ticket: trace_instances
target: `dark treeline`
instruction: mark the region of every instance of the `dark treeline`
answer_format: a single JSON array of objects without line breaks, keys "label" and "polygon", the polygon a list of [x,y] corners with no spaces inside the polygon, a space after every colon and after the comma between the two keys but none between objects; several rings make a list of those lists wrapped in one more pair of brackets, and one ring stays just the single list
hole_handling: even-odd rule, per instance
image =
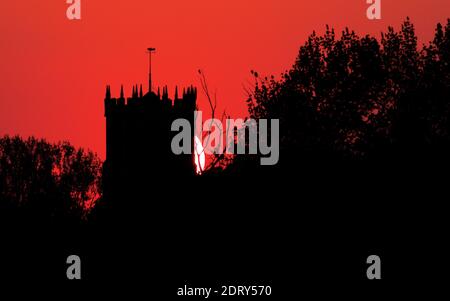
[{"label": "dark treeline", "polygon": [[[261,78],[256,72],[252,72],[255,78],[256,84],[247,101],[251,118],[280,118],[280,170],[296,166],[328,166],[338,162],[356,162],[378,166],[418,164],[447,164],[450,144],[450,19],[445,27],[438,23],[433,41],[419,47],[413,24],[408,19],[402,24],[400,32],[389,27],[379,40],[368,35],[361,37],[346,28],[338,38],[334,30],[327,26],[325,34],[321,36],[314,32],[300,49],[297,59],[291,70],[284,73],[279,81],[272,77]],[[243,156],[237,158],[229,171],[242,173],[246,166],[253,171],[259,161]]]},{"label": "dark treeline", "polygon": [[[314,32],[300,49],[297,59],[291,70],[285,72],[279,80],[272,77],[263,79],[254,71],[255,85],[247,100],[251,118],[275,118],[280,120],[280,163],[274,167],[261,167],[258,156],[238,155],[223,171],[211,170],[212,174],[227,175],[277,175],[277,171],[293,171],[300,176],[308,174],[308,170],[318,169],[319,173],[325,169],[345,172],[340,167],[356,166],[365,172],[377,168],[387,176],[392,168],[435,166],[449,167],[450,135],[450,19],[445,27],[438,24],[433,41],[419,48],[413,25],[407,18],[398,32],[391,28],[378,39],[370,36],[359,37],[355,32],[345,29],[339,38],[329,26],[321,37]],[[14,220],[18,216],[32,217],[44,220],[54,219],[67,222],[83,220],[102,193],[102,162],[94,153],[73,147],[67,143],[52,144],[35,138],[6,137],[0,138],[0,218]],[[147,182],[153,181],[149,170]],[[144,199],[150,196],[140,196]]]},{"label": "dark treeline", "polygon": [[18,222],[25,218],[27,222],[31,220],[46,222],[52,220],[67,223],[77,223],[85,218],[91,207],[100,196],[101,192],[101,161],[94,153],[75,148],[66,142],[53,144],[46,141],[33,138],[23,139],[17,136],[13,137],[6,136],[0,139],[0,217],[2,221],[11,220]]}]

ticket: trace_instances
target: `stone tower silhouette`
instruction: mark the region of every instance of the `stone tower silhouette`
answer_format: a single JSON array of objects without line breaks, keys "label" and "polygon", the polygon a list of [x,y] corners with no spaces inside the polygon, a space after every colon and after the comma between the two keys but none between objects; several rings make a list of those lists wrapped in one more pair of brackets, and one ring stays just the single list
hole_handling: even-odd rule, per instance
[{"label": "stone tower silhouette", "polygon": [[[194,135],[194,112],[196,108],[197,89],[191,86],[184,90],[180,99],[178,95],[178,88],[175,89],[174,101],[169,98],[167,86],[163,88],[161,95],[159,87],[157,94],[150,91],[144,95],[141,86],[133,86],[131,97],[125,99],[122,85],[119,98],[112,98],[110,85],[106,87],[106,94],[104,102],[106,123],[106,158],[103,169],[103,196],[108,200],[127,197],[132,193],[141,196],[155,179],[166,181],[170,181],[183,176],[195,175],[194,160],[194,155],[175,155],[171,149],[171,140],[177,133],[171,131],[171,123],[178,118],[183,118],[189,120],[192,126],[191,131],[192,142]],[[193,141],[191,154],[193,154]]]}]

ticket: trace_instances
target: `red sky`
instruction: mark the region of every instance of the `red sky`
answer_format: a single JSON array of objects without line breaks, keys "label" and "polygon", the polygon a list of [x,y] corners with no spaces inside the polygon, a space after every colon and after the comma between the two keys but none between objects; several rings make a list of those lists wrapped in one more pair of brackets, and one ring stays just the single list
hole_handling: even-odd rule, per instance
[{"label": "red sky", "polygon": [[[369,21],[366,17],[367,0],[190,0],[129,0],[125,1],[99,0],[82,0],[82,21],[69,21],[66,17],[66,0],[38,0],[16,1],[2,1],[0,8],[0,134],[44,137],[51,141],[68,140],[75,145],[90,148],[104,158],[105,146],[105,128],[103,114],[103,101],[106,83],[111,85],[113,95],[119,95],[120,83],[124,84],[126,94],[130,94],[132,85],[138,83],[147,84],[147,63],[146,48],[151,46],[158,48],[154,58],[154,86],[167,84],[172,94],[176,84],[182,86],[192,84],[199,86],[197,70],[202,69],[206,74],[211,89],[217,91],[219,110],[225,109],[234,117],[244,117],[246,113],[244,86],[250,87],[252,69],[264,75],[278,75],[293,64],[299,47],[313,30],[323,32],[326,23],[340,30],[347,25],[361,34],[371,33],[377,35],[390,24],[397,28],[406,16],[411,16],[422,42],[431,38],[437,22],[445,22],[450,15],[450,0],[382,0],[382,21]],[[201,94],[199,101],[201,109],[208,110]]]}]

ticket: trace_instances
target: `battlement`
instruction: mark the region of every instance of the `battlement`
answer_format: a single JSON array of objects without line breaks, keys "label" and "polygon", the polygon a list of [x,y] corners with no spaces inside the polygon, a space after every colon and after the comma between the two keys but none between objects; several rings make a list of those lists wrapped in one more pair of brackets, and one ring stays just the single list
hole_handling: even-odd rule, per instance
[{"label": "battlement", "polygon": [[143,95],[142,86],[138,87],[138,85],[133,86],[132,92],[130,97],[125,97],[124,94],[123,86],[121,87],[120,96],[114,99],[111,95],[111,89],[109,85],[106,87],[105,104],[105,117],[107,117],[114,112],[120,112],[130,110],[130,109],[144,111],[151,110],[153,114],[166,113],[172,112],[175,113],[191,113],[196,109],[197,92],[197,88],[192,86],[183,89],[181,99],[179,96],[178,87],[175,88],[174,99],[169,98],[167,86],[163,87],[161,92],[159,87],[157,94],[153,92],[149,92]]}]

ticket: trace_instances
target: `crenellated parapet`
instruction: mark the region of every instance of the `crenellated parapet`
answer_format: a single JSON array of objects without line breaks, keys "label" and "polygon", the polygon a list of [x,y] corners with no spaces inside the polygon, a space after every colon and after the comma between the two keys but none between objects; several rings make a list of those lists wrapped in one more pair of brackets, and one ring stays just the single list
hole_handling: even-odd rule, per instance
[{"label": "crenellated parapet", "polygon": [[104,103],[105,107],[105,117],[107,117],[113,112],[118,112],[130,110],[131,106],[135,110],[153,110],[152,114],[159,114],[172,112],[175,113],[193,113],[196,107],[197,93],[197,88],[192,86],[183,89],[181,99],[179,96],[178,87],[175,88],[174,99],[172,100],[169,96],[167,85],[162,88],[162,93],[159,87],[157,94],[150,92],[143,94],[142,85],[136,85],[132,87],[131,97],[125,97],[123,87],[121,85],[120,96],[116,98],[112,97],[111,88],[108,84],[106,91]]}]

